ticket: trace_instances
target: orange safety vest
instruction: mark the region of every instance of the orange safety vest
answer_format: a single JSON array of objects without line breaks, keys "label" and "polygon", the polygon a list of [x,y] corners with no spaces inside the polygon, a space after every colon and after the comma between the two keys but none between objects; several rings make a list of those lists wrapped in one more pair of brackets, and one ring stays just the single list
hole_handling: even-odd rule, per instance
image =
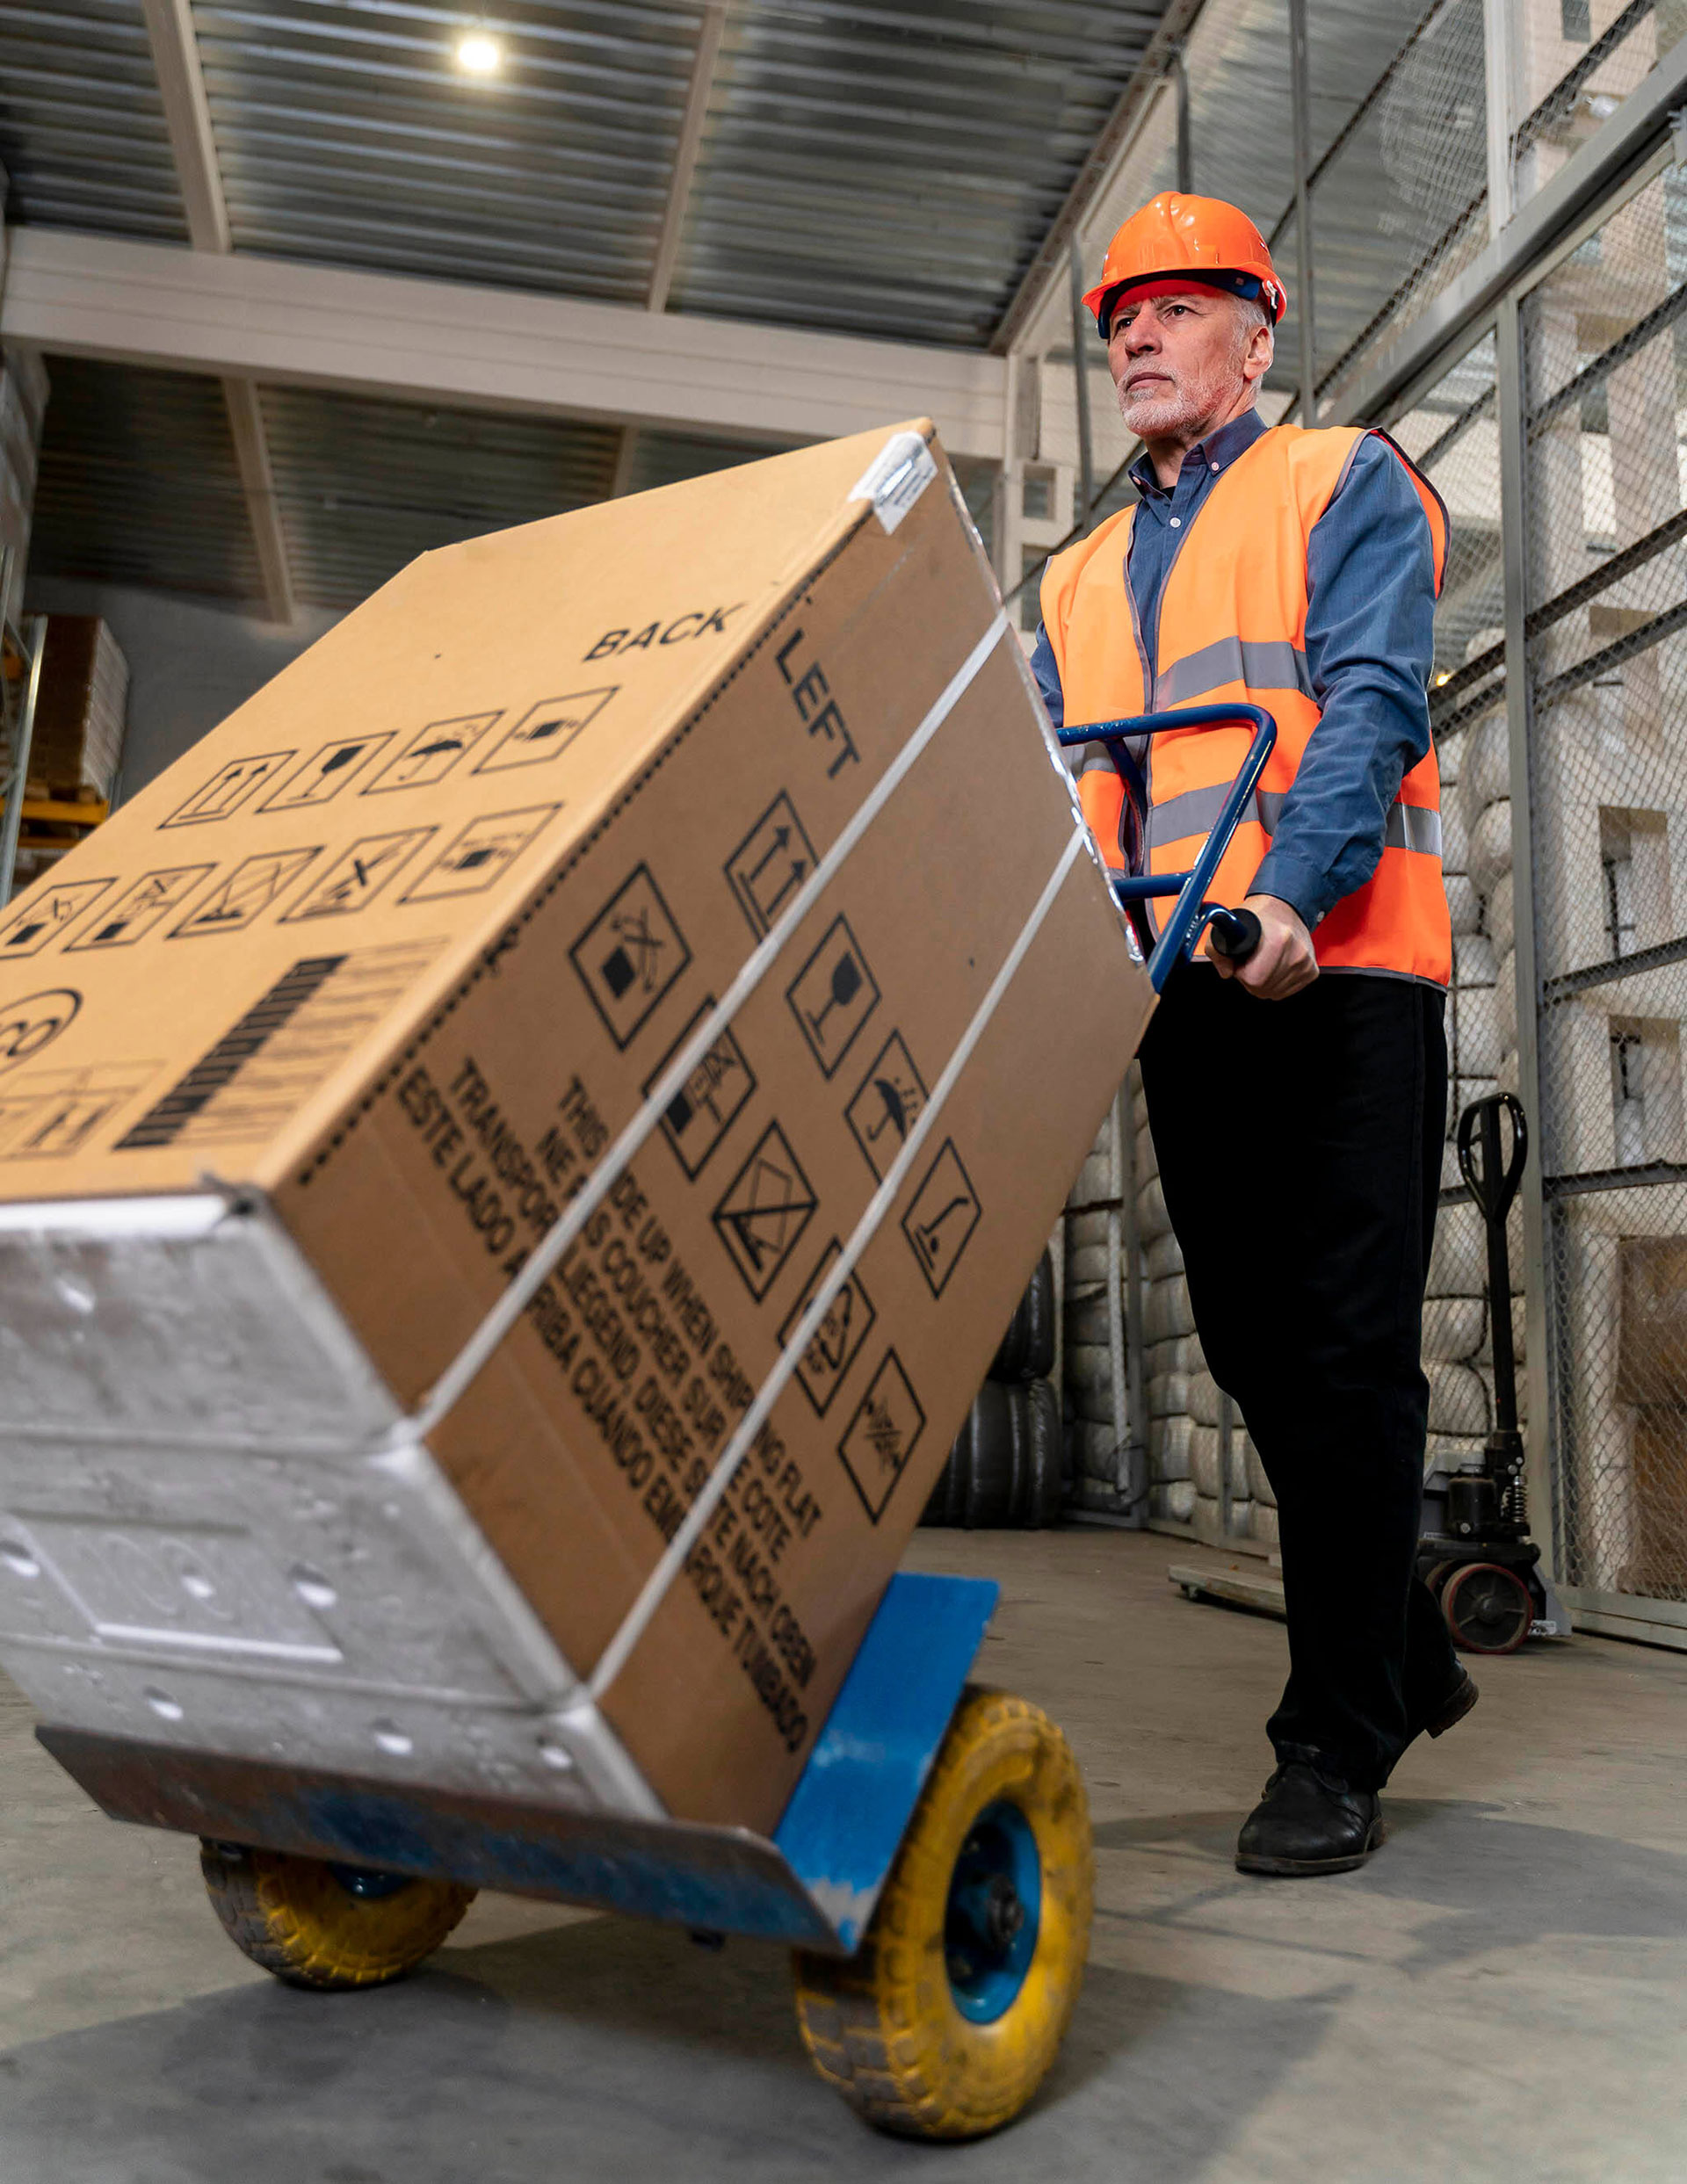
[{"label": "orange safety vest", "polygon": [[[1305,657],[1307,542],[1366,435],[1363,429],[1278,426],[1264,432],[1219,476],[1175,557],[1161,597],[1157,662],[1148,669],[1127,567],[1133,509],[1108,518],[1088,538],[1050,560],[1041,585],[1042,618],[1059,671],[1069,725],[1235,700],[1260,705],[1275,716],[1279,734],[1253,802],[1220,865],[1210,899],[1234,907],[1246,897],[1321,716]],[[1391,972],[1446,985],[1451,976],[1451,924],[1441,871],[1438,771],[1433,748],[1407,773],[1387,817],[1380,863],[1372,879],[1334,906],[1313,933],[1316,958],[1323,968]],[[1242,724],[1156,735],[1147,747],[1147,870],[1184,871],[1191,865],[1244,759],[1252,731]],[[1080,799],[1105,860],[1125,870],[1125,789],[1101,745],[1090,746],[1079,783]],[[1377,434],[1406,466],[1430,519],[1437,596],[1444,568],[1448,522],[1441,498],[1391,439]]]}]

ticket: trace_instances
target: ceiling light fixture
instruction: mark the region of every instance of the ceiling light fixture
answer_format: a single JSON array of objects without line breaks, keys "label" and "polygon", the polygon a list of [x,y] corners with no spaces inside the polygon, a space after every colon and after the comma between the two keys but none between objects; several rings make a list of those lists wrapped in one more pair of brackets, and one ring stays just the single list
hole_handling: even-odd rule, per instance
[{"label": "ceiling light fixture", "polygon": [[502,65],[503,53],[498,42],[478,25],[462,37],[454,52],[457,67],[467,75],[484,77],[496,74]]}]

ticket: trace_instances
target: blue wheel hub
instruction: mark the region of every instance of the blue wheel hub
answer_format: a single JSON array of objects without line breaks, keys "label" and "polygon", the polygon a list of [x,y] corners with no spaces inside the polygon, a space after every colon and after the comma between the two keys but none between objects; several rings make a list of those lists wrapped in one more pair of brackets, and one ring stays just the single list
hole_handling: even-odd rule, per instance
[{"label": "blue wheel hub", "polygon": [[952,1992],[961,2014],[974,2023],[989,2023],[1003,2016],[1019,1994],[1036,1949],[1040,1914],[1040,1862],[1032,1826],[1018,1807],[1003,1799],[988,1806],[975,1819],[960,1849],[951,1881],[945,1920],[945,1958]]},{"label": "blue wheel hub", "polygon": [[388,1898],[410,1884],[409,1877],[387,1871],[358,1868],[333,1862],[328,1868],[334,1878],[347,1893],[359,1901],[373,1902]]}]

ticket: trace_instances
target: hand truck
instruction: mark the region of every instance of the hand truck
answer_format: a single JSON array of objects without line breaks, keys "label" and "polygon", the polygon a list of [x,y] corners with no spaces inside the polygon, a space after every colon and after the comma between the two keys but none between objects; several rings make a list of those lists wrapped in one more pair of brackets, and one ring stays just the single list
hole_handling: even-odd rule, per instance
[{"label": "hand truck", "polygon": [[[806,2046],[822,2077],[873,2125],[908,2137],[959,2140],[998,2129],[1024,2108],[1053,2062],[1075,2005],[1085,1959],[1093,1894],[1093,1857],[1085,1786],[1060,1729],[1027,1701],[967,1681],[998,1594],[994,1581],[901,1573],[887,1587],[782,1818],[771,1834],[379,1778],[47,1724],[40,1740],[112,1818],[198,1835],[209,1897],[235,1946],[283,1982],[315,1991],[371,1987],[405,1974],[445,1942],[481,1887],[674,1923],[713,1943],[729,1934],[782,1940],[794,1946],[796,2008]],[[1159,733],[1238,720],[1255,730],[1248,758],[1200,857],[1188,874],[1116,876],[1113,892],[1133,915],[1152,896],[1176,896],[1173,911],[1144,951],[1155,991],[1206,929],[1239,960],[1258,937],[1252,914],[1210,906],[1204,897],[1276,735],[1271,717],[1252,707],[1209,707],[1064,730],[1061,741],[1104,743],[1140,816],[1140,785],[1129,745]]]}]

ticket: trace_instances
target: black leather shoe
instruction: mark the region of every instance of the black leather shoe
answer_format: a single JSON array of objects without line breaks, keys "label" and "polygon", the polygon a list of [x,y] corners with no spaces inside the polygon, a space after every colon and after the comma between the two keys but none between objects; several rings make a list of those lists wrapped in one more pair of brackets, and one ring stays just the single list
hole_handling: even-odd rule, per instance
[{"label": "black leather shoe", "polygon": [[1350,1789],[1342,1779],[1306,1762],[1292,1761],[1280,1766],[1268,1782],[1263,1799],[1242,1824],[1234,1864],[1242,1872],[1279,1877],[1311,1877],[1345,1872],[1361,1867],[1385,1839],[1386,1829],[1376,1794]]},{"label": "black leather shoe", "polygon": [[1478,1688],[1468,1673],[1460,1666],[1458,1670],[1458,1679],[1426,1718],[1412,1725],[1410,1734],[1426,1733],[1434,1738],[1439,1738],[1466,1717],[1476,1704],[1480,1695]]}]

